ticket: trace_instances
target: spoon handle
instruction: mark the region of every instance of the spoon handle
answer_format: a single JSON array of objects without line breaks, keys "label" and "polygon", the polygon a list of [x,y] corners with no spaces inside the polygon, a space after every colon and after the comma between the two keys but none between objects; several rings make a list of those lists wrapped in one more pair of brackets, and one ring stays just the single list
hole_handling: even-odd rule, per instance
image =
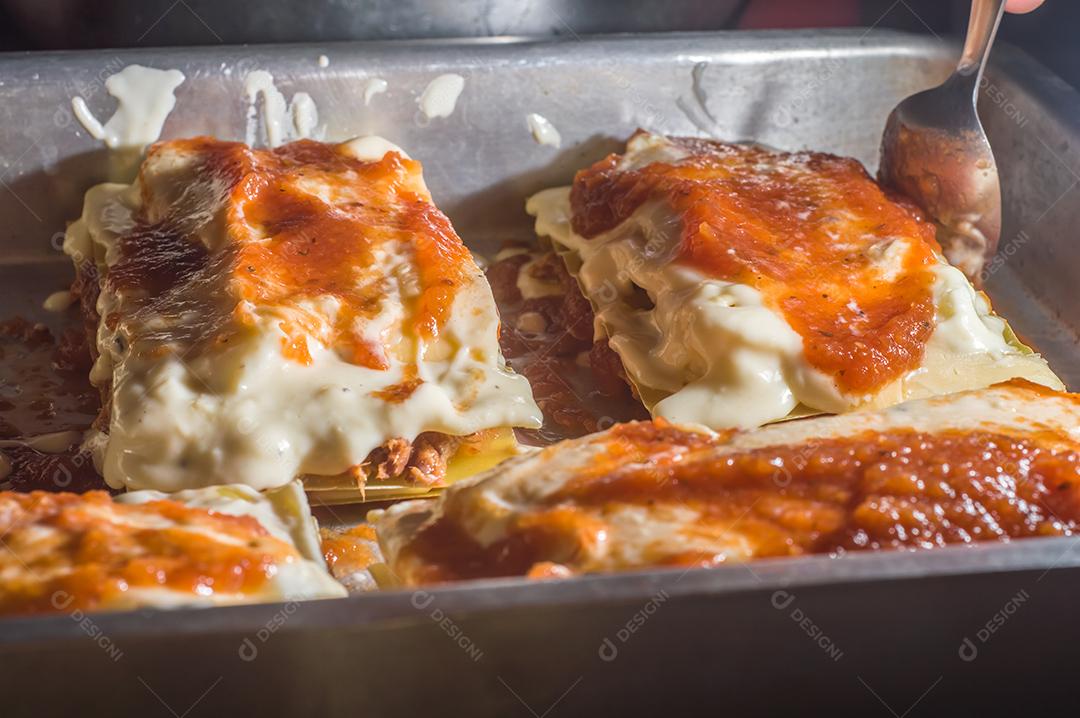
[{"label": "spoon handle", "polygon": [[973,0],[965,42],[957,73],[963,76],[974,76],[974,81],[978,83],[1005,8],[1005,0]]}]

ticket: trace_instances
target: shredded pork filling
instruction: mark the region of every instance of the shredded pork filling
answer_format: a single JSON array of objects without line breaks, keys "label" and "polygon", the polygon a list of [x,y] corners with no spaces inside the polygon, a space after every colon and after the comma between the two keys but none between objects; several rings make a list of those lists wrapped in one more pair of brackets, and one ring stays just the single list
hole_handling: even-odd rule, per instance
[{"label": "shredded pork filling", "polygon": [[486,274],[499,307],[502,320],[500,342],[503,353],[513,368],[528,378],[535,398],[545,417],[545,433],[540,440],[581,436],[607,427],[611,422],[645,418],[647,414],[634,394],[618,356],[610,347],[606,336],[596,334],[593,310],[576,281],[567,271],[563,261],[551,250],[510,248],[487,269]]}]

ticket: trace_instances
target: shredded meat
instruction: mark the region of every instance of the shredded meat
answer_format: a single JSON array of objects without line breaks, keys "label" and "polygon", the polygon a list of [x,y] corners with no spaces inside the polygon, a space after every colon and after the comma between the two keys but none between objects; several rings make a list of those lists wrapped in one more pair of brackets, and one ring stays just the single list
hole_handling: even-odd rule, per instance
[{"label": "shredded meat", "polygon": [[96,336],[99,320],[99,316],[96,306],[100,292],[99,273],[93,262],[88,261],[80,264],[76,270],[76,276],[70,290],[80,307],[86,334],[89,340],[89,349],[92,360],[97,358]]},{"label": "shredded meat", "polygon": [[360,465],[355,473],[359,482],[367,480],[382,481],[401,475],[404,471],[411,454],[411,443],[407,440],[400,438],[393,438],[373,450],[368,456],[365,462]]},{"label": "shredded meat", "polygon": [[427,432],[419,435],[413,443],[412,450],[407,467],[406,472],[412,483],[429,485],[445,478],[448,461],[462,441],[461,437],[431,432]]},{"label": "shredded meat", "polygon": [[436,484],[445,478],[448,461],[461,441],[461,437],[432,432],[421,433],[413,442],[400,438],[392,438],[371,452],[366,460],[352,470],[359,484],[374,481],[380,482],[397,479],[413,485],[424,486]]},{"label": "shredded meat", "polygon": [[20,316],[0,322],[0,337],[11,339],[30,347],[41,346],[52,342],[52,335],[48,328],[42,324],[35,324]]},{"label": "shredded meat", "polygon": [[85,333],[74,327],[65,328],[56,343],[53,353],[53,365],[58,371],[88,375],[92,365],[91,355],[88,349],[88,342]]},{"label": "shredded meat", "polygon": [[589,364],[596,382],[598,391],[608,397],[616,398],[624,396],[628,387],[636,395],[633,387],[629,382],[619,356],[609,345],[608,341],[604,339],[598,339],[593,345],[589,353]]},{"label": "shredded meat", "polygon": [[[493,263],[486,272],[502,318],[500,345],[511,367],[530,381],[534,397],[545,416],[545,428],[538,432],[518,431],[524,438],[540,443],[592,433],[617,421],[647,418],[647,413],[634,396],[619,358],[603,338],[594,340],[594,316],[591,305],[581,292],[576,280],[568,273],[562,260],[553,252],[534,248]],[[525,299],[518,288],[518,276],[527,263],[532,279],[560,283],[562,290],[558,295]],[[543,326],[542,331],[533,331],[533,326]]]},{"label": "shredded meat", "polygon": [[523,300],[517,285],[517,278],[522,266],[528,262],[533,256],[528,253],[520,253],[492,263],[486,271],[486,277],[499,306],[517,304]]},{"label": "shredded meat", "polygon": [[[98,396],[88,382],[89,357],[83,332],[76,328],[65,330],[58,341],[46,326],[17,317],[0,322],[0,439],[24,440],[58,431],[81,431],[87,428],[98,411]],[[95,471],[90,457],[76,445],[60,452],[45,453],[24,445],[4,446],[0,451],[10,466],[3,487],[21,491],[81,492],[104,489],[104,483]]]},{"label": "shredded meat", "polygon": [[[86,261],[77,266],[75,279],[70,290],[79,303],[87,339],[88,353],[92,364],[97,361],[99,354],[97,344],[97,331],[100,319],[97,309],[97,302],[100,292],[98,267],[91,261]],[[92,427],[104,432],[108,430],[111,414],[111,377],[98,385],[101,398],[101,408],[93,423]]]},{"label": "shredded meat", "polygon": [[563,357],[546,357],[528,363],[523,369],[523,373],[529,381],[536,401],[546,419],[568,431],[576,435],[582,435],[596,431],[600,428],[601,418],[587,408],[583,398],[567,380],[577,368],[573,360]]},{"label": "shredded meat", "polygon": [[89,491],[110,490],[95,469],[91,457],[77,445],[61,453],[42,453],[27,447],[4,448],[3,453],[11,463],[12,469],[6,481],[12,490],[23,492],[38,491],[83,493]]},{"label": "shredded meat", "polygon": [[576,280],[570,276],[561,260],[555,254],[549,254],[547,260],[557,262],[557,272],[560,276],[564,291],[559,312],[562,326],[566,327],[566,332],[578,340],[587,344],[593,342],[594,332],[594,316],[591,305],[583,295]]}]

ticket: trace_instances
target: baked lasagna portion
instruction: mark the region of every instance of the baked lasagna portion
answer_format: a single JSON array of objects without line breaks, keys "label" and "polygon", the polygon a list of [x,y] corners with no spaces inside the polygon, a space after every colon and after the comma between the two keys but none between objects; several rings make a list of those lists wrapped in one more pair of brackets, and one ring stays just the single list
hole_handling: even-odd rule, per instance
[{"label": "baked lasagna portion", "polygon": [[434,501],[409,501],[372,514],[391,571],[405,586],[478,577],[511,576],[554,577],[648,567],[705,566],[763,558],[888,549],[917,549],[1028,537],[1073,535],[1080,529],[1080,398],[1019,379],[987,388],[908,402],[888,408],[779,423],[752,431],[728,430],[722,434],[658,421],[629,423],[511,460],[485,474],[452,487]]},{"label": "baked lasagna portion", "polygon": [[592,305],[600,331],[620,358],[629,382],[653,416],[719,428],[755,426],[792,416],[887,406],[904,400],[974,388],[1020,376],[1059,390],[1064,387],[1042,359],[1022,344],[963,274],[944,260],[932,226],[909,201],[885,193],[855,160],[810,152],[790,153],[701,139],[669,138],[640,131],[631,138],[623,155],[613,155],[577,173],[572,186],[542,191],[527,202],[539,235],[549,238]]},{"label": "baked lasagna portion", "polygon": [[196,138],[153,144],[133,185],[102,184],[87,192],[82,218],[69,227],[64,246],[79,271],[76,286],[94,337],[95,362],[90,377],[105,398],[97,436],[89,440],[107,483],[114,487],[171,491],[202,485],[241,483],[264,490],[303,476],[307,488],[334,492],[431,486],[445,480],[457,461],[473,467],[496,461],[514,450],[512,427],[539,427],[540,415],[526,380],[507,369],[498,345],[499,318],[487,281],[445,216],[433,205],[418,164],[385,140],[368,137],[337,145],[303,140],[268,151],[238,143]]},{"label": "baked lasagna portion", "polygon": [[79,495],[68,493],[0,493],[0,534],[4,539],[0,557],[0,614],[17,614],[216,605],[338,597],[347,593],[328,573],[320,551],[318,534],[302,488],[295,482],[263,494],[243,485],[211,487],[167,495],[152,491],[135,491],[113,499],[100,490]]}]

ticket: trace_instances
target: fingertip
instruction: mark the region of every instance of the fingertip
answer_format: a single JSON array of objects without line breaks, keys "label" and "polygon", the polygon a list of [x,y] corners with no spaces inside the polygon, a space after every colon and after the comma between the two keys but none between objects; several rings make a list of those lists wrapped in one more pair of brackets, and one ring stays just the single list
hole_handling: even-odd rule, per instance
[{"label": "fingertip", "polygon": [[1006,10],[1011,13],[1020,14],[1028,13],[1036,9],[1042,5],[1045,0],[1008,0],[1006,3]]}]

